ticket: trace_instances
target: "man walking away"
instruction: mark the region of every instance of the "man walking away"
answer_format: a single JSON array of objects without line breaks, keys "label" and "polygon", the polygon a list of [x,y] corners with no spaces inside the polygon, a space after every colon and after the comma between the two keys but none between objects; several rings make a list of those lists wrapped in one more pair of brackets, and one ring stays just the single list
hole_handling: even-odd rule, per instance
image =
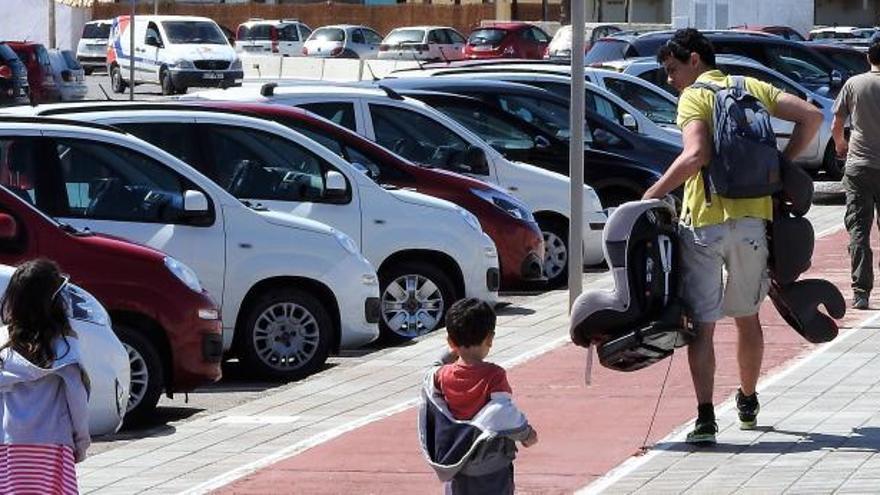
[{"label": "man walking away", "polygon": [[[868,309],[870,293],[873,287],[873,255],[870,243],[870,236],[876,207],[880,207],[880,111],[880,42],[874,42],[869,49],[868,56],[872,71],[852,77],[844,84],[833,107],[834,115],[832,131],[838,157],[846,157],[845,174],[842,181],[846,194],[845,224],[850,236],[849,252],[851,259],[852,288],[854,295],[852,307],[861,310]],[[851,120],[851,133],[849,144],[845,139],[843,126],[848,116]]]}]

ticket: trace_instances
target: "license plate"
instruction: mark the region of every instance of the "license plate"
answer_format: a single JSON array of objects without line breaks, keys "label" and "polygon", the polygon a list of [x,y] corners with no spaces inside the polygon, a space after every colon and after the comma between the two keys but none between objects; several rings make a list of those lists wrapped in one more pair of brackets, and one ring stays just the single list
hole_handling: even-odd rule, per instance
[{"label": "license plate", "polygon": [[473,49],[473,51],[489,51],[493,50],[493,47],[488,45],[483,45],[479,46],[475,46]]},{"label": "license plate", "polygon": [[262,51],[263,49],[263,47],[259,46],[244,46],[245,51]]},{"label": "license plate", "polygon": [[223,79],[224,77],[223,73],[210,72],[208,73],[203,74],[203,79],[215,79],[213,80],[219,79]]}]

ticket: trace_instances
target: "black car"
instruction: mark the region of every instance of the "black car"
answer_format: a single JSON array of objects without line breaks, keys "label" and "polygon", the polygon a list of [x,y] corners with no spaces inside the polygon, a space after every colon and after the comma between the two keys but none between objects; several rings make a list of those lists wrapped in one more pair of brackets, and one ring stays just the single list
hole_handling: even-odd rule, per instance
[{"label": "black car", "polygon": [[27,75],[27,71],[25,66],[11,48],[5,44],[0,43],[0,105],[6,105],[25,104],[29,103]]},{"label": "black car", "polygon": [[[789,77],[815,92],[832,97],[836,96],[847,74],[836,67],[828,58],[809,47],[801,43],[766,34],[731,31],[706,31],[705,35],[709,39],[717,53],[744,56],[759,62]],[[591,64],[637,57],[655,56],[661,47],[674,35],[674,31],[660,31],[641,35],[623,34],[606,37],[596,42],[585,57],[585,64]]]},{"label": "black car", "polygon": [[867,53],[845,44],[833,42],[821,41],[805,42],[803,44],[824,55],[840,71],[846,73],[847,77],[867,72],[871,70],[871,66],[867,59]]}]

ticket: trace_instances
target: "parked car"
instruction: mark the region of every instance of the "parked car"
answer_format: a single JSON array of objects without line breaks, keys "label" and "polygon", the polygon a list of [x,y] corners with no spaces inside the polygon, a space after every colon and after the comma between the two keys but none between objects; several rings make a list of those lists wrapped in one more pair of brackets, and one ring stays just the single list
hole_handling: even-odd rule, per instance
[{"label": "parked car", "polygon": [[460,60],[464,58],[464,47],[467,42],[466,38],[453,28],[440,26],[415,26],[393,29],[381,42],[378,55],[378,59],[405,60],[445,61]]},{"label": "parked car", "polygon": [[60,92],[54,80],[47,50],[41,43],[22,41],[8,41],[3,43],[13,50],[24,65],[26,69],[28,81],[30,102],[34,104],[39,103],[60,101]]},{"label": "parked car", "polygon": [[[131,368],[130,395],[126,396],[129,422],[138,422],[150,417],[163,391],[172,396],[218,380],[221,375],[222,342],[219,309],[201,286],[194,272],[183,263],[154,249],[61,224],[37,210],[34,205],[39,160],[50,159],[39,147],[41,140],[15,136],[1,136],[0,141],[0,176],[4,185],[0,190],[0,220],[16,234],[0,240],[0,263],[15,265],[32,258],[45,257],[55,260],[73,281],[94,293],[112,316],[115,332],[124,345]],[[68,201],[80,191],[68,188]]]},{"label": "parked car", "polygon": [[[444,169],[470,176],[494,184],[517,197],[532,211],[544,235],[545,249],[549,254],[545,258],[545,272],[551,285],[564,283],[568,256],[569,180],[565,177],[528,164],[510,161],[474,134],[453,120],[422,103],[387,90],[337,86],[279,85],[269,83],[262,86],[248,86],[225,91],[205,91],[196,96],[207,99],[276,103],[300,107],[318,114],[354,131],[418,165]],[[584,264],[589,265],[601,263],[603,259],[601,235],[607,216],[594,190],[584,186]]]},{"label": "parked car", "polygon": [[[135,27],[135,44],[133,48],[135,56],[135,84],[147,83],[160,85],[164,95],[183,94],[191,87],[228,87],[240,85],[243,78],[243,71],[241,61],[217,24],[209,18],[185,16],[146,16],[137,16]],[[122,94],[130,83],[127,76],[132,51],[129,29],[129,16],[120,16],[113,19],[106,63],[113,91]]]},{"label": "parked car", "polygon": [[[561,26],[552,39],[548,47],[546,58],[553,59],[571,59],[572,55],[572,29],[570,24],[565,26]],[[589,22],[585,24],[585,54],[589,51],[593,43],[602,38],[623,31],[617,25],[605,23],[591,23]]]},{"label": "parked car", "polygon": [[332,25],[318,28],[307,39],[302,50],[303,55],[311,57],[328,58],[339,58],[372,59],[377,57],[382,38],[378,33],[369,27],[358,25]]},{"label": "parked car", "polygon": [[371,178],[384,187],[390,186],[409,189],[455,203],[474,214],[497,248],[501,273],[501,287],[509,289],[545,280],[543,273],[544,246],[541,232],[530,210],[516,198],[496,187],[466,176],[438,169],[419,167],[348,129],[310,112],[292,106],[206,100],[198,102],[207,107],[243,112],[275,121],[305,135],[326,147],[365,172]]},{"label": "parked car", "polygon": [[[129,375],[129,366],[126,350],[114,334],[110,326],[110,319],[106,311],[92,295],[75,284],[71,283],[65,287],[71,305],[68,316],[72,330],[76,333],[80,345],[81,363],[90,380],[90,391],[88,399],[89,429],[90,436],[99,436],[115,433],[122,424],[128,395]],[[10,240],[18,235],[15,224],[10,222],[0,212],[0,223],[4,224],[0,237],[0,243]],[[5,293],[15,269],[13,266],[0,265],[0,298]],[[8,338],[6,327],[0,327],[0,342],[5,343]]]},{"label": "parked car", "polygon": [[814,29],[809,32],[808,38],[810,41],[826,39],[840,40],[853,39],[864,39],[869,40],[877,33],[877,28],[863,28],[851,26],[835,26],[833,27],[826,27]]},{"label": "parked car", "polygon": [[90,75],[95,69],[103,69],[107,67],[106,60],[110,33],[113,21],[110,19],[87,21],[83,28],[82,34],[77,46],[76,57],[80,64],[83,68],[86,75]]},{"label": "parked car", "polygon": [[[194,269],[199,282],[220,302],[223,326],[223,352],[234,350],[250,374],[294,380],[319,370],[331,351],[362,346],[378,337],[379,300],[376,272],[349,236],[318,222],[268,210],[254,203],[243,203],[185,163],[158,148],[114,128],[98,124],[41,118],[0,119],[0,139],[29,139],[44,159],[36,163],[42,178],[33,185],[34,204],[46,214],[81,231],[102,232],[160,249]],[[19,114],[74,110],[76,103],[50,107],[20,107]],[[170,147],[181,140],[165,143]]]},{"label": "parked car", "polygon": [[[750,58],[786,76],[813,91],[828,97],[835,97],[842,85],[844,76],[827,58],[801,43],[787,40],[774,36],[735,31],[710,31],[705,34],[718,54],[736,55]],[[673,37],[673,31],[662,31],[637,36],[627,35],[620,35],[604,38],[598,41],[587,55],[585,62],[591,64],[640,57],[655,57],[660,47]]]},{"label": "parked car", "polygon": [[780,25],[770,25],[742,24],[744,25],[731,26],[730,30],[743,31],[760,32],[772,34],[783,38],[784,39],[801,42],[805,40],[804,36],[798,31],[788,26]]},{"label": "parked car", "polygon": [[[863,51],[852,45],[835,42],[806,42],[805,45],[823,55],[833,64],[835,68],[843,73],[845,79],[849,77],[871,71],[871,66],[867,59],[867,46]],[[870,45],[870,39],[866,45]]]},{"label": "parked car", "polygon": [[60,93],[61,101],[81,100],[85,98],[88,92],[88,88],[85,83],[84,76],[84,70],[79,64],[71,51],[54,49],[48,51],[53,76]]},{"label": "parked car", "polygon": [[507,58],[540,59],[544,57],[551,38],[548,34],[538,27],[528,23],[520,22],[501,22],[475,29],[469,34],[464,53],[466,58]]},{"label": "parked car", "polygon": [[383,306],[381,328],[391,336],[410,338],[432,331],[441,325],[446,311],[455,300],[465,297],[476,297],[493,303],[497,301],[500,277],[496,247],[472,214],[451,203],[410,191],[387,191],[331,151],[284,126],[262,119],[198,108],[186,108],[178,104],[163,108],[112,105],[102,108],[58,109],[66,117],[111,124],[159,146],[190,164],[240,200],[258,202],[273,211],[284,211],[328,224],[351,236],[366,258],[378,269],[379,285]]},{"label": "parked car", "polygon": [[29,95],[29,88],[27,76],[27,69],[21,61],[16,53],[4,43],[0,43],[0,105],[5,105],[26,104],[30,102]]},{"label": "parked car", "polygon": [[296,19],[267,20],[258,18],[253,18],[237,26],[234,45],[237,52],[244,52],[250,54],[278,54],[285,57],[302,56],[302,49],[305,41],[312,32],[307,25]]}]

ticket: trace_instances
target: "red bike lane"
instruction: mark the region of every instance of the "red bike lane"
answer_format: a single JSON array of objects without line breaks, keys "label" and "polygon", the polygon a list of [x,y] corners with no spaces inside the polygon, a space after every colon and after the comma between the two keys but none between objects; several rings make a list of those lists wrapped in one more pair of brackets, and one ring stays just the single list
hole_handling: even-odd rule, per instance
[{"label": "red bike lane", "polygon": [[[520,448],[515,468],[518,493],[570,493],[590,483],[639,451],[645,438],[660,388],[669,369],[668,379],[648,444],[659,440],[695,415],[695,402],[685,352],[678,352],[672,358],[635,373],[616,372],[594,365],[591,386],[584,385],[585,350],[569,344],[508,370],[516,401],[539,433],[539,443],[530,449]],[[395,494],[438,493],[442,487],[423,460],[418,446],[415,409],[409,409],[351,432],[258,471],[215,492],[231,494],[284,493],[323,494]],[[765,330],[764,377],[814,347],[787,326],[768,300],[762,308],[761,317]],[[842,230],[817,240],[812,270],[801,278],[824,278],[839,286],[848,300],[851,296],[846,232]],[[716,331],[716,405],[735,393],[739,380],[735,357],[736,334],[731,320],[724,320]],[[849,310],[840,327],[852,328],[874,312]]]}]

